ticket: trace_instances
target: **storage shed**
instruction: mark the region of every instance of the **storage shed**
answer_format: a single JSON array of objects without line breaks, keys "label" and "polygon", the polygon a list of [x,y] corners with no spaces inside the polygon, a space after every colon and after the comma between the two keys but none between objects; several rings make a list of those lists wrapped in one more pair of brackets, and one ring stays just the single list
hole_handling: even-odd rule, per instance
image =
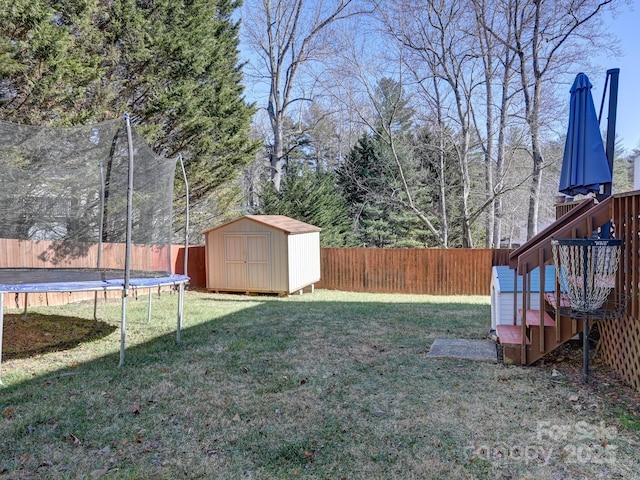
[{"label": "storage shed", "polygon": [[320,280],[320,228],[285,216],[277,215],[247,215],[204,232],[205,238],[207,290],[253,293],[258,292],[289,294],[314,284]]},{"label": "storage shed", "polygon": [[[517,305],[516,309],[522,309],[522,277],[518,274],[516,287],[514,277],[514,271],[506,266],[495,266],[492,270],[492,277],[490,289],[491,293],[491,330],[496,330],[496,325],[514,325],[514,291],[517,287]],[[530,291],[529,304],[531,309],[539,309],[540,275],[539,269],[537,268],[530,273]],[[545,292],[553,292],[555,289],[555,270],[553,266],[545,266]],[[516,324],[520,324],[519,317]]]}]

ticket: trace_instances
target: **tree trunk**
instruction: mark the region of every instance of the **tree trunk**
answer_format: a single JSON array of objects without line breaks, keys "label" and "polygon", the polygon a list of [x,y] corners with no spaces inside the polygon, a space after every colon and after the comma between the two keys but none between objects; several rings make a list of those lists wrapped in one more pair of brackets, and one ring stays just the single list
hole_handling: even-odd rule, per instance
[{"label": "tree trunk", "polygon": [[283,158],[283,130],[280,126],[281,123],[277,117],[272,119],[273,144],[269,152],[270,170],[270,178],[276,191],[280,191],[281,180],[282,176]]}]

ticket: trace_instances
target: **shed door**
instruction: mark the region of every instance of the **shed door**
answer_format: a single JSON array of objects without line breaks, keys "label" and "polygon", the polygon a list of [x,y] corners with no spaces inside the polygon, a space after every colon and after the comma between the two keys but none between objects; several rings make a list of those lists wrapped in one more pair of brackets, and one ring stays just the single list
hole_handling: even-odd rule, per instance
[{"label": "shed door", "polygon": [[269,264],[269,237],[265,234],[244,234],[240,235],[224,235],[225,251],[225,265],[227,288],[253,290],[267,290],[271,288],[271,278]]}]

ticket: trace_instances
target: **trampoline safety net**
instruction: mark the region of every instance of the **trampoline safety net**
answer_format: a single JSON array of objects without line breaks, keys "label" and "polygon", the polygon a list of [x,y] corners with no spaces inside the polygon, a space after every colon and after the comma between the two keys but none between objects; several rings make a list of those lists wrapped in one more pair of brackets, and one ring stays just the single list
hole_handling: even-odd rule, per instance
[{"label": "trampoline safety net", "polygon": [[[117,119],[93,125],[63,128],[26,126],[0,121],[0,264],[0,268],[87,268],[124,269],[129,173],[129,145],[125,119]],[[171,272],[172,206],[176,160],[159,157],[146,144],[135,130],[131,128],[133,163],[133,196],[131,222],[131,270],[165,272]]]}]

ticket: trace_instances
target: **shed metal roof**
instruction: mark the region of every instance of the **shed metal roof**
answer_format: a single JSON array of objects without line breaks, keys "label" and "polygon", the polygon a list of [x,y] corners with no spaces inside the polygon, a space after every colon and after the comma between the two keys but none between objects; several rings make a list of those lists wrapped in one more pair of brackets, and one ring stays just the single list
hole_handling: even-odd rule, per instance
[{"label": "shed metal roof", "polygon": [[322,228],[282,215],[245,215],[234,220],[208,230],[203,233],[209,232],[244,219],[246,219],[272,227],[282,231],[288,234],[298,234],[314,232],[320,232]]}]

